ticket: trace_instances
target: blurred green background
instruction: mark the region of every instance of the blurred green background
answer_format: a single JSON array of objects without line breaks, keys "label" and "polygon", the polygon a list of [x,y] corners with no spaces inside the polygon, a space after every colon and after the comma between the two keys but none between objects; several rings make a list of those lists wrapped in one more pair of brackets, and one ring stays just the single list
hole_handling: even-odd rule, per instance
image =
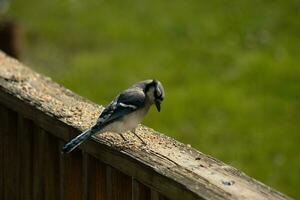
[{"label": "blurred green background", "polygon": [[100,104],[106,104],[121,90],[140,80],[151,78],[159,79],[164,84],[167,95],[160,114],[153,109],[144,124],[175,138],[242,170],[251,176],[295,198],[300,198],[300,153],[299,149],[300,135],[300,6],[299,0],[267,0],[263,1],[253,0],[228,1],[216,0],[207,1],[201,0],[174,0],[170,1],[151,0],[128,1],[118,0],[91,0],[87,1],[73,0],[30,1],[13,0],[7,15],[17,20],[21,24],[25,39],[22,60],[38,71],[49,76],[66,87]]}]

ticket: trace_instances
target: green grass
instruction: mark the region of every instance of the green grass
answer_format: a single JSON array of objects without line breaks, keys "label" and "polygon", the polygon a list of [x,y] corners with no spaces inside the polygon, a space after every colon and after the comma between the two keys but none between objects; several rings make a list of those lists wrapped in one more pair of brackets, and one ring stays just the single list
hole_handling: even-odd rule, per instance
[{"label": "green grass", "polygon": [[251,176],[295,198],[300,198],[300,156],[299,152],[300,130],[300,36],[300,3],[296,0],[278,1],[262,1],[252,0],[230,1],[213,0],[208,2],[203,0],[174,1],[125,1],[119,0],[107,1],[91,0],[86,2],[77,0],[28,1],[16,0],[12,2],[9,15],[16,18],[22,24],[26,38],[24,60],[39,71],[51,77],[68,88],[101,104],[107,104],[120,90],[124,89],[136,81],[155,77],[163,82],[167,95],[160,114],[156,113],[153,109],[147,118],[145,124],[171,136],[244,171]]}]

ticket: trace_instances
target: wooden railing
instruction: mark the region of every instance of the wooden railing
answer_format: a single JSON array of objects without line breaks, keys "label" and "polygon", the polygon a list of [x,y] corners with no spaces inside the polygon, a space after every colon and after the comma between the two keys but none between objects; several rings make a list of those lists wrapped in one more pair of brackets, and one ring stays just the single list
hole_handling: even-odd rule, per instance
[{"label": "wooden railing", "polygon": [[150,199],[154,200],[171,199],[288,199],[288,197],[261,183],[249,177],[240,171],[175,140],[144,126],[139,127],[138,133],[148,144],[144,146],[130,134],[125,135],[133,144],[123,145],[118,134],[108,133],[93,138],[80,146],[80,149],[76,150],[70,154],[61,154],[60,149],[65,142],[93,124],[103,108],[77,95],[33,71],[15,60],[0,53],[0,199],[73,199]]}]

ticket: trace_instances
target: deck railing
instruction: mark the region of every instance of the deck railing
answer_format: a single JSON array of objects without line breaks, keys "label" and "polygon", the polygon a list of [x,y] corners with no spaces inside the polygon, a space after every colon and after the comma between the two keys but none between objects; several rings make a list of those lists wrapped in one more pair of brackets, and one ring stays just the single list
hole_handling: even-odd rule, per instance
[{"label": "deck railing", "polygon": [[103,108],[77,95],[26,67],[17,61],[4,55],[0,51],[0,199],[73,199],[150,199],[154,200],[171,199],[254,199],[288,199],[288,197],[261,183],[249,177],[240,171],[175,140],[144,126],[139,126],[138,133],[148,144],[144,146],[130,134],[124,135],[133,143],[124,146],[119,135],[112,133],[106,133],[100,136],[95,136],[70,154],[61,154],[60,149],[65,142],[93,124]]}]

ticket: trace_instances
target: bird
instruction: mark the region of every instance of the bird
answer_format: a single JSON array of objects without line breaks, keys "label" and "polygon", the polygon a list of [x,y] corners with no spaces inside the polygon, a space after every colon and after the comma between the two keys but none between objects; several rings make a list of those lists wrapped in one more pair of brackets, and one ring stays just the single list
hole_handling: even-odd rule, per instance
[{"label": "bird", "polygon": [[122,133],[130,131],[145,145],[147,144],[137,135],[135,131],[137,127],[143,120],[152,105],[156,106],[158,113],[161,109],[161,104],[165,97],[164,89],[160,81],[153,79],[145,80],[136,83],[127,89],[120,93],[107,105],[100,115],[95,124],[90,128],[83,132],[63,146],[62,153],[69,153],[77,147],[82,143],[93,135],[105,132],[112,132],[117,133],[126,141]]}]

